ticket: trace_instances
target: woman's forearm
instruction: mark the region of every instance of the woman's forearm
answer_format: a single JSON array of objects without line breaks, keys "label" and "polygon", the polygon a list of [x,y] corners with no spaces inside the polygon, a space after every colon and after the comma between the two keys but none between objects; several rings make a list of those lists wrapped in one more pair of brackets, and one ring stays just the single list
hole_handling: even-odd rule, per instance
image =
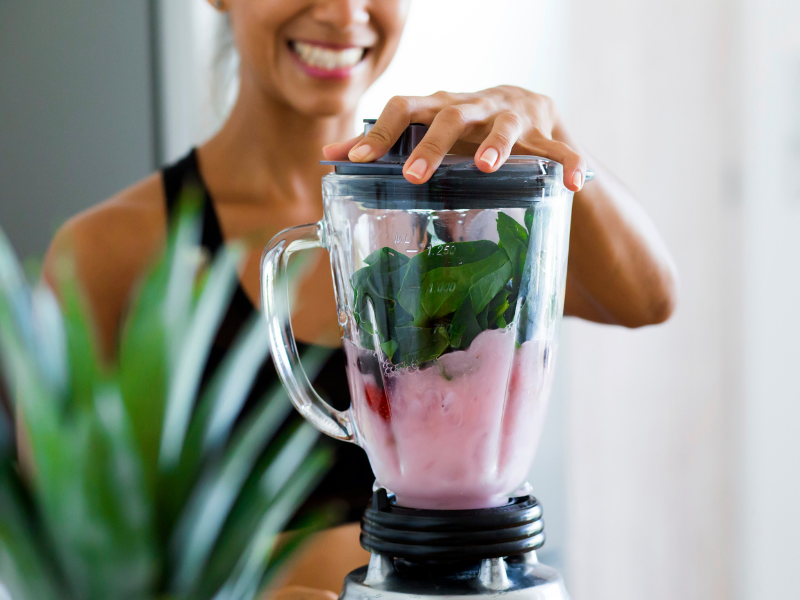
[{"label": "woman's forearm", "polygon": [[672,259],[663,240],[645,211],[629,191],[610,173],[590,157],[565,133],[559,130],[553,134],[581,153],[596,171],[596,178],[574,196],[565,314],[576,316],[593,321],[635,327],[664,322],[673,313],[676,302],[677,273]]}]

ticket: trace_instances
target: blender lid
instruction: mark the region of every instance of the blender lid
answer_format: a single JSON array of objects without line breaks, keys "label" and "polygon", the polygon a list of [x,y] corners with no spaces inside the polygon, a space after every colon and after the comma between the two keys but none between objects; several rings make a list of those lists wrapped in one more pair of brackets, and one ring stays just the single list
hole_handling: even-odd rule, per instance
[{"label": "blender lid", "polygon": [[[465,185],[489,183],[495,188],[509,186],[516,187],[521,184],[526,188],[538,180],[540,186],[546,180],[561,176],[562,167],[559,163],[543,157],[523,155],[511,155],[498,170],[492,173],[484,173],[478,169],[472,156],[456,155],[447,154],[429,182],[440,185],[451,180],[464,180]],[[334,166],[336,175],[371,176],[398,176],[402,178],[402,169],[407,159],[428,131],[428,127],[421,124],[411,124],[403,133],[386,155],[370,163],[357,163],[349,161],[321,161],[320,164]],[[375,124],[376,119],[364,119],[365,136]],[[594,178],[593,170],[586,173],[586,182]]]}]

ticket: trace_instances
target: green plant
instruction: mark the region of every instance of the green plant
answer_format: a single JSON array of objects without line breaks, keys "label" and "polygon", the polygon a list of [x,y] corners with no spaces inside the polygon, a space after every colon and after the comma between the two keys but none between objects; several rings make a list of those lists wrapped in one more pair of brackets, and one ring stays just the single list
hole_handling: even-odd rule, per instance
[{"label": "green plant", "polygon": [[421,364],[435,359],[447,351],[466,348],[483,330],[507,327],[513,318],[527,257],[533,212],[528,210],[525,217],[527,229],[503,212],[498,214],[497,227],[500,244],[485,240],[437,244],[411,258],[389,247],[380,248],[365,259],[366,266],[355,272],[352,278],[356,319],[362,334],[362,344],[368,348],[375,348],[374,336],[386,357],[397,365]]},{"label": "green plant", "polygon": [[[317,433],[306,425],[278,431],[292,407],[277,384],[253,411],[237,419],[260,365],[269,356],[264,321],[255,317],[198,398],[202,373],[211,345],[236,284],[236,267],[243,250],[234,246],[221,252],[207,271],[200,270],[196,250],[200,224],[197,203],[188,201],[169,237],[165,255],[144,280],[123,327],[117,360],[109,366],[100,361],[91,324],[68,262],[59,274],[60,305],[45,286],[30,287],[5,237],[0,230],[0,372],[21,416],[31,468],[22,470],[17,463],[9,415],[0,416],[0,581],[13,599],[121,599],[170,598],[235,600],[255,597],[299,540],[327,517],[323,514],[308,517],[281,547],[274,542],[330,463],[329,452],[317,444]],[[326,351],[314,350],[303,356],[304,367],[311,376],[326,361]]]}]

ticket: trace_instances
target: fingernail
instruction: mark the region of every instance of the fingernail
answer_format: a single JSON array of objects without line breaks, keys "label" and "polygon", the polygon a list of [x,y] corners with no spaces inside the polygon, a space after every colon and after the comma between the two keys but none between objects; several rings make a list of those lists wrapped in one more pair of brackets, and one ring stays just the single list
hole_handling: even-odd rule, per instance
[{"label": "fingernail", "polygon": [[480,161],[481,160],[489,165],[489,167],[493,167],[497,161],[499,157],[499,153],[495,148],[489,147],[484,151],[480,157]]},{"label": "fingernail", "polygon": [[368,145],[363,145],[353,149],[349,152],[349,156],[351,160],[360,161],[368,159],[372,153],[372,148]]},{"label": "fingernail", "polygon": [[419,158],[414,161],[407,171],[407,175],[408,174],[418,179],[422,179],[426,173],[427,169],[427,163],[424,158]]},{"label": "fingernail", "polygon": [[575,187],[576,187],[578,191],[582,188],[583,178],[583,174],[579,171],[578,171],[574,174],[573,179],[573,183]]}]

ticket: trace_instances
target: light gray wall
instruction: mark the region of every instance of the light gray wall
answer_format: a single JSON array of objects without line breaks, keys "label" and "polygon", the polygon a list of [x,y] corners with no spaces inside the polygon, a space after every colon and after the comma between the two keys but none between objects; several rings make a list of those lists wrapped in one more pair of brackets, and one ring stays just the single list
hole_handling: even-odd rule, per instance
[{"label": "light gray wall", "polygon": [[733,382],[740,386],[741,409],[737,415],[740,438],[736,448],[737,524],[741,524],[741,542],[736,547],[736,581],[740,588],[737,600],[759,600],[765,598],[800,598],[800,581],[793,575],[800,559],[800,518],[796,500],[800,492],[800,377],[800,310],[800,158],[800,4],[795,0],[741,0],[741,22],[749,27],[740,47],[742,61],[734,97],[739,97],[744,124],[737,156],[742,174],[742,203],[738,225],[742,234],[737,257],[741,262],[742,326],[734,352],[742,368]]},{"label": "light gray wall", "polygon": [[[738,227],[737,174],[754,174],[760,183],[782,181],[779,175],[765,180],[757,148],[749,148],[747,161],[733,161],[740,118],[733,110],[743,93],[729,90],[729,78],[739,59],[735,48],[742,36],[751,36],[752,18],[738,22],[736,2],[728,0],[623,0],[611,3],[592,0],[571,0],[573,45],[569,70],[573,101],[571,127],[577,137],[635,193],[665,238],[680,271],[678,308],[673,318],[664,325],[633,331],[572,321],[566,329],[572,351],[569,388],[570,571],[573,597],[585,600],[748,600],[758,598],[800,598],[800,593],[766,586],[765,573],[794,586],[793,569],[798,558],[795,530],[787,531],[791,552],[779,561],[761,545],[755,550],[773,565],[769,572],[758,569],[764,563],[735,566],[735,555],[750,542],[743,535],[746,521],[735,513],[735,503],[742,492],[741,463],[735,455],[742,374],[753,367],[737,357],[752,342],[739,334],[746,326],[738,280],[743,274],[742,259],[752,251]],[[776,323],[784,322],[778,308],[798,296],[775,295],[777,288],[766,284],[757,289],[776,303],[762,306]],[[758,586],[758,594],[742,596],[735,584],[741,573]],[[761,503],[748,519],[758,524],[771,517],[771,507]],[[786,432],[797,428],[797,401],[793,402],[794,412],[782,417]],[[782,463],[775,480],[788,480],[798,466]],[[755,12],[769,16],[771,1],[751,0]],[[792,506],[797,487],[783,499]],[[753,346],[751,352],[763,352],[765,346]]]},{"label": "light gray wall", "polygon": [[43,253],[56,228],[68,217],[104,199],[150,172],[156,164],[155,155],[151,70],[150,3],[146,0],[0,0],[0,224],[22,256]]}]

